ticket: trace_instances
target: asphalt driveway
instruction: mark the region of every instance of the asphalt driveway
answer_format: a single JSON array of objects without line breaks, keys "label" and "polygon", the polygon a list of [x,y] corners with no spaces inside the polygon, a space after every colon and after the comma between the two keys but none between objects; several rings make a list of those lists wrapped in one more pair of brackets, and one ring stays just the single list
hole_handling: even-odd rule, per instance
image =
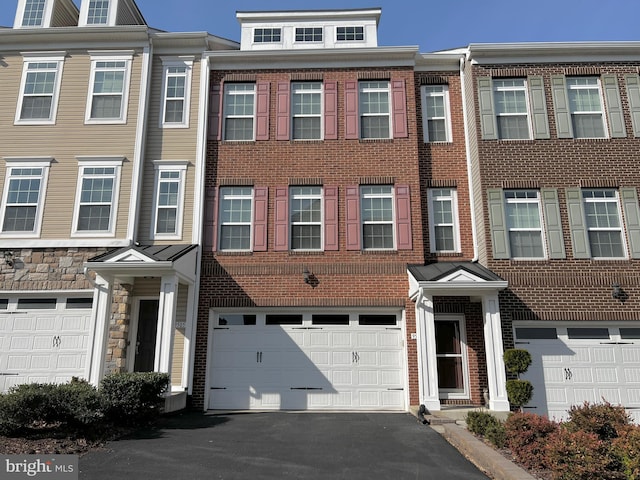
[{"label": "asphalt driveway", "polygon": [[335,480],[408,479],[487,480],[486,476],[479,471],[437,433],[408,414],[364,413],[279,413],[204,414],[185,413],[163,419],[157,428],[142,432],[133,438],[110,443],[104,451],[94,452],[80,458],[80,479],[93,480],[134,479],[139,480],[260,479]]}]

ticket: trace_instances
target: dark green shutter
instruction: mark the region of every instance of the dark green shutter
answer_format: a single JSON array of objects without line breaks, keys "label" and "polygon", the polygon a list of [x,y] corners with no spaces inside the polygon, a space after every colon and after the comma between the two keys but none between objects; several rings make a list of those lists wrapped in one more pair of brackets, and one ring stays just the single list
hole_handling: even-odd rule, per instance
[{"label": "dark green shutter", "polygon": [[627,94],[633,129],[633,133],[635,137],[640,137],[640,77],[637,75],[628,75],[625,77],[626,81]]},{"label": "dark green shutter", "polygon": [[534,136],[535,139],[549,139],[550,135],[546,102],[544,88],[543,76],[529,76],[528,81],[529,93],[532,117]]},{"label": "dark green shutter", "polygon": [[626,229],[629,241],[629,247],[631,258],[635,259],[640,258],[640,209],[638,205],[638,199],[636,187],[626,187],[619,190],[624,213]]},{"label": "dark green shutter", "polygon": [[488,198],[489,218],[491,233],[493,256],[496,259],[506,259],[510,258],[508,234],[505,217],[503,193],[502,189],[488,189],[487,194]]},{"label": "dark green shutter", "polygon": [[552,87],[552,94],[554,106],[556,123],[556,127],[558,138],[573,138],[573,130],[565,77],[562,75],[551,77]]},{"label": "dark green shutter", "polygon": [[601,78],[605,95],[611,137],[616,138],[623,138],[627,136],[620,96],[617,77],[616,75],[603,75]]},{"label": "dark green shutter", "polygon": [[585,219],[581,189],[577,188],[566,188],[566,197],[571,239],[574,258],[581,259],[591,257],[590,246],[588,239],[588,234],[586,230]]},{"label": "dark green shutter", "polygon": [[562,259],[566,258],[566,254],[565,249],[557,190],[550,188],[541,189],[542,206],[544,214],[544,220],[549,251],[549,258],[554,259]]},{"label": "dark green shutter", "polygon": [[490,77],[482,77],[478,79],[478,93],[480,116],[482,139],[489,140],[493,140],[498,139],[497,124],[494,108],[493,92],[492,81]]}]

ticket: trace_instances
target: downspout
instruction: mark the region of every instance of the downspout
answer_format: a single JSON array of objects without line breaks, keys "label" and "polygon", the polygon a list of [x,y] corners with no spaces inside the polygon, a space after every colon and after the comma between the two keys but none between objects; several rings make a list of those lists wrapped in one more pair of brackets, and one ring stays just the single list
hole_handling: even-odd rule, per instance
[{"label": "downspout", "polygon": [[469,203],[471,219],[471,223],[474,255],[470,262],[474,263],[478,261],[479,253],[477,234],[475,203],[471,165],[472,163],[469,138],[468,115],[466,97],[466,82],[464,70],[466,61],[469,57],[469,52],[467,49],[467,53],[460,58],[461,95],[462,99],[465,145],[466,158],[468,182],[469,196]]}]

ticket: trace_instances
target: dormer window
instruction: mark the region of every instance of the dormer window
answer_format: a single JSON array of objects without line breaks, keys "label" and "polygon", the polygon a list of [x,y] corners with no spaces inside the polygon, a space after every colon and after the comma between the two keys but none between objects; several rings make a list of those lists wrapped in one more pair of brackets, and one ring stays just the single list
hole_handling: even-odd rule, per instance
[{"label": "dormer window", "polygon": [[314,27],[304,28],[300,27],[295,29],[295,42],[323,42],[323,27]]},{"label": "dormer window", "polygon": [[281,42],[281,28],[256,28],[254,31],[254,43],[277,43]]},{"label": "dormer window", "polygon": [[336,38],[337,42],[363,41],[364,41],[364,26],[339,26],[336,30]]},{"label": "dormer window", "polygon": [[42,27],[44,18],[46,0],[26,0],[24,14],[22,20],[22,27]]},{"label": "dormer window", "polygon": [[88,25],[107,25],[109,17],[109,8],[110,0],[90,0],[88,9],[87,22]]}]

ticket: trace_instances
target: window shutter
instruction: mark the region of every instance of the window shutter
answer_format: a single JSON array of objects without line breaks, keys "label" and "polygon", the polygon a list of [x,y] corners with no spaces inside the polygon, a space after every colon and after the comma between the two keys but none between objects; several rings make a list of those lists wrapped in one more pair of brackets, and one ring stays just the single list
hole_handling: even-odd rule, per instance
[{"label": "window shutter", "polygon": [[276,140],[289,140],[290,136],[291,117],[290,116],[290,83],[285,81],[277,82],[276,105]]},{"label": "window shutter", "polygon": [[619,190],[623,208],[625,224],[628,237],[631,256],[634,259],[640,258],[640,209],[638,205],[638,195],[635,187],[626,187]]},{"label": "window shutter", "polygon": [[339,250],[339,237],[338,230],[339,226],[338,217],[338,186],[324,186],[324,250],[329,251],[334,251]]},{"label": "window shutter", "polygon": [[611,137],[616,138],[623,138],[627,136],[624,118],[618,85],[617,75],[603,75],[601,78],[605,95],[606,105],[610,127]]},{"label": "window shutter", "polygon": [[268,204],[268,187],[254,187],[254,217],[253,226],[254,230],[253,251],[267,251],[267,226]]},{"label": "window shutter", "polygon": [[401,79],[391,80],[393,121],[393,138],[408,138],[406,90],[405,81]]},{"label": "window shutter", "polygon": [[561,75],[551,77],[552,87],[552,95],[554,106],[557,134],[558,138],[573,138],[573,132],[571,116],[569,108],[569,103],[565,76]]},{"label": "window shutter", "polygon": [[358,81],[346,81],[345,84],[345,139],[359,139],[358,124]]},{"label": "window shutter", "polygon": [[494,109],[494,103],[492,85],[492,80],[488,77],[478,78],[478,93],[480,116],[482,139],[489,140],[493,140],[498,139],[497,128],[497,122]]},{"label": "window shutter", "polygon": [[269,139],[269,113],[270,82],[266,81],[257,82],[256,86],[257,90],[256,127],[256,141],[265,141]]},{"label": "window shutter", "polygon": [[506,259],[510,258],[510,254],[508,234],[505,217],[503,193],[502,189],[489,189],[487,192],[488,197],[489,215],[493,253],[494,259]]},{"label": "window shutter", "polygon": [[209,101],[209,137],[214,138],[218,140],[222,140],[222,124],[221,113],[222,115],[223,88],[223,84],[217,84],[212,86]]},{"label": "window shutter", "polygon": [[338,140],[338,103],[337,98],[338,94],[337,85],[337,81],[324,81],[324,140]]},{"label": "window shutter", "polygon": [[396,214],[397,250],[412,250],[412,245],[411,212],[410,205],[410,189],[408,185],[397,185],[395,188]]},{"label": "window shutter", "polygon": [[207,187],[206,190],[205,211],[204,234],[204,249],[208,251],[216,251],[217,229],[216,223],[217,215],[217,202],[216,187]]},{"label": "window shutter", "polygon": [[346,244],[347,250],[361,250],[361,233],[360,210],[360,197],[359,186],[346,186],[346,225],[347,229],[346,236]]},{"label": "window shutter", "polygon": [[627,94],[631,117],[634,137],[640,137],[640,77],[637,75],[628,75],[625,77],[626,81]]},{"label": "window shutter", "polygon": [[275,200],[275,225],[274,246],[274,250],[279,251],[289,250],[289,226],[288,203],[288,187],[276,187]]},{"label": "window shutter", "polygon": [[549,258],[554,259],[566,259],[566,253],[562,228],[557,190],[550,188],[545,189],[541,189],[541,195],[546,235],[549,248]]},{"label": "window shutter", "polygon": [[544,88],[543,76],[530,76],[528,78],[529,94],[531,109],[534,134],[534,139],[549,139],[550,135],[546,102]]},{"label": "window shutter", "polygon": [[566,188],[567,207],[569,220],[571,239],[573,251],[573,256],[578,259],[591,258],[590,247],[584,217],[584,210],[581,192],[580,188]]}]

